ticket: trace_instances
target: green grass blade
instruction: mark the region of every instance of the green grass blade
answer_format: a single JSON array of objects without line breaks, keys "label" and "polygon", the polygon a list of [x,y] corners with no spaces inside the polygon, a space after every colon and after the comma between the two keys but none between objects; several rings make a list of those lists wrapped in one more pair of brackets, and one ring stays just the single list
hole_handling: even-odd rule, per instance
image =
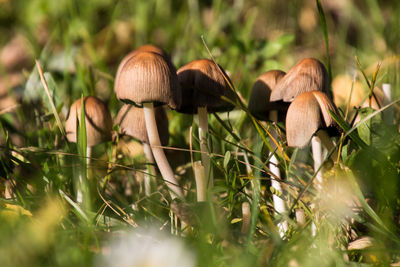
[{"label": "green grass blade", "polygon": [[327,66],[328,74],[330,82],[332,81],[332,72],[330,59],[329,46],[329,38],[328,34],[327,25],[325,14],[322,7],[320,0],[316,0],[316,4],[318,9],[319,18],[320,16],[321,25],[323,32],[325,42],[327,61]]}]

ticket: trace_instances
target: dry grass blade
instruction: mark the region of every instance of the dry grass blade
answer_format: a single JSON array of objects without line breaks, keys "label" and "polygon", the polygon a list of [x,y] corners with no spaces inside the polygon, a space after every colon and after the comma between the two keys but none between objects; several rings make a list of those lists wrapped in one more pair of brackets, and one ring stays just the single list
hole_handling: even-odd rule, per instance
[{"label": "dry grass blade", "polygon": [[43,73],[42,69],[38,60],[35,60],[36,64],[41,80],[42,83],[50,102],[54,116],[55,116],[56,121],[61,133],[65,136],[65,132],[59,116],[56,108],[49,90],[47,83],[43,74]]}]

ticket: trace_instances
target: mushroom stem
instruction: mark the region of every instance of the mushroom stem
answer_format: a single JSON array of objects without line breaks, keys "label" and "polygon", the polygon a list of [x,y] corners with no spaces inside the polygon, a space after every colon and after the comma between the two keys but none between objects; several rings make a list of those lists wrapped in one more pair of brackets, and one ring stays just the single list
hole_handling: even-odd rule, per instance
[{"label": "mushroom stem", "polygon": [[[392,95],[391,86],[392,85],[384,83],[386,84],[382,84],[382,88],[384,96],[383,103],[385,105],[390,104],[392,101]],[[385,121],[392,126],[394,117],[393,111],[393,107],[389,107],[385,113]]]},{"label": "mushroom stem", "polygon": [[196,161],[193,165],[194,172],[196,184],[197,198],[197,202],[202,202],[206,201],[206,190],[207,186],[204,168],[200,161]]},{"label": "mushroom stem", "polygon": [[90,164],[92,151],[92,147],[88,146],[87,145],[86,152],[86,160],[87,168]]},{"label": "mushroom stem", "polygon": [[295,213],[296,219],[298,225],[301,226],[305,225],[305,214],[303,209],[296,209]]},{"label": "mushroom stem", "polygon": [[156,175],[156,171],[154,165],[155,161],[150,147],[147,143],[143,143],[143,148],[146,160],[147,167],[147,171],[144,175],[144,182],[145,194],[146,196],[150,196],[151,192],[151,183],[153,179],[151,178],[154,177]]},{"label": "mushroom stem", "polygon": [[212,167],[210,164],[210,157],[209,152],[210,150],[208,138],[208,122],[207,107],[198,107],[199,132],[200,145],[201,155],[202,162],[205,170],[205,176],[209,178],[208,179],[207,184],[208,184],[208,188],[212,188],[213,186],[213,174]]},{"label": "mushroom stem", "polygon": [[[319,130],[316,134],[319,138],[322,143],[328,151],[334,150],[332,153],[331,158],[334,162],[335,161],[339,159],[338,153],[336,149],[334,149],[334,146],[329,136],[325,130]],[[321,157],[321,164],[322,162],[322,155]]]},{"label": "mushroom stem", "polygon": [[242,224],[241,233],[244,234],[248,234],[250,229],[251,217],[251,211],[249,202],[243,202],[242,205]]},{"label": "mushroom stem", "polygon": [[322,184],[323,180],[322,171],[320,170],[318,171],[322,163],[322,146],[320,137],[318,135],[314,135],[311,140],[312,144],[312,151],[314,162],[314,170],[315,172],[319,171],[318,172],[316,175],[317,187],[320,191],[322,188]]},{"label": "mushroom stem", "polygon": [[[279,214],[283,213],[287,211],[286,206],[284,200],[277,195],[273,193],[273,200],[274,208],[278,214]],[[270,158],[269,168],[270,170],[276,177],[281,178],[280,171],[279,167],[278,166],[279,163],[277,159],[274,154],[270,153],[272,154]],[[280,182],[278,181],[273,177],[271,177],[271,185],[277,193],[278,191],[280,196],[284,193],[283,192]],[[287,221],[283,221],[278,224],[278,227],[281,238],[288,229],[288,225]],[[270,111],[269,118],[272,122],[277,122],[278,120],[278,114],[276,110]],[[274,130],[272,134],[274,138],[278,136]]]},{"label": "mushroom stem", "polygon": [[171,198],[184,198],[182,190],[179,185],[169,164],[161,145],[156,123],[153,103],[143,103],[143,107],[145,118],[146,125],[149,141],[155,160],[163,178],[165,180],[170,191]]}]

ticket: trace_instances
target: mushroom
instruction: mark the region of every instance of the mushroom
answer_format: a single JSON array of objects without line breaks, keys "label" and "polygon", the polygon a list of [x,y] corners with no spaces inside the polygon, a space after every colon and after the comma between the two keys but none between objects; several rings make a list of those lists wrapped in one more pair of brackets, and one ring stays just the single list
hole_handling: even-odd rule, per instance
[{"label": "mushroom", "polygon": [[[147,162],[151,164],[150,167],[150,176],[148,175],[145,176],[145,193],[148,197],[151,194],[150,177],[151,176],[156,174],[154,166],[154,159],[149,143],[144,114],[143,109],[136,107],[132,105],[124,104],[118,113],[115,122],[120,125],[120,132],[121,134],[130,136],[136,139],[142,143],[144,152]],[[160,137],[161,145],[163,146],[167,146],[169,141],[168,122],[167,116],[163,106],[159,106],[154,109],[158,131]]]},{"label": "mushroom", "polygon": [[141,51],[140,47],[136,53],[131,53],[130,57],[123,60],[119,67],[115,82],[114,89],[119,100],[130,103],[143,108],[144,112],[146,126],[150,145],[155,159],[161,173],[169,188],[170,192],[172,198],[178,197],[183,199],[183,193],[177,181],[161,146],[160,138],[158,133],[154,110],[154,105],[160,105],[167,104],[174,109],[180,107],[181,93],[177,79],[175,68],[167,58],[155,52],[147,51]]},{"label": "mushroom", "polygon": [[182,100],[181,107],[177,111],[179,112],[193,114],[197,113],[199,122],[199,135],[201,152],[201,156],[204,168],[207,173],[209,187],[213,187],[213,173],[210,164],[210,158],[209,154],[210,148],[208,142],[208,120],[207,113],[228,111],[232,110],[234,106],[221,98],[223,96],[234,101],[236,96],[229,86],[227,81],[228,77],[222,67],[216,64],[212,60],[204,59],[199,59],[191,62],[180,68],[177,73],[179,82],[182,89]]},{"label": "mushroom", "polygon": [[[327,95],[323,92],[319,91],[311,91],[300,95],[290,104],[286,118],[286,132],[287,142],[289,146],[303,148],[309,143],[310,139],[312,139],[312,149],[314,161],[314,168],[316,172],[319,169],[322,163],[322,152],[321,141],[329,151],[333,146],[326,131],[336,130],[338,129],[336,124],[329,113],[329,111],[333,112],[337,114],[337,108]],[[321,184],[322,180],[322,175],[318,172],[317,177],[318,184]],[[333,153],[333,158],[337,159],[337,154]]]},{"label": "mushroom", "polygon": [[[85,121],[87,140],[87,156],[89,161],[91,151],[91,147],[106,141],[111,140],[112,120],[110,113],[107,107],[104,102],[97,98],[92,96],[88,96],[83,98],[84,107],[85,113]],[[66,133],[67,138],[69,142],[77,143],[77,123],[81,118],[81,108],[82,102],[80,98],[71,105],[69,113],[65,123]]]},{"label": "mushroom", "polygon": [[271,94],[270,101],[277,101],[282,100],[285,102],[290,102],[294,100],[297,96],[305,92],[316,91],[322,91],[326,93],[328,92],[329,85],[329,81],[328,77],[327,72],[324,66],[319,60],[312,58],[305,58],[297,63],[295,66],[290,69],[287,73],[277,84],[275,88]]},{"label": "mushroom", "polygon": [[[373,94],[370,101],[369,97],[363,98],[365,99],[361,105],[360,104],[360,108],[371,108],[375,110],[379,110],[384,104],[384,103],[388,103],[388,101],[385,97],[384,93],[383,92],[380,88],[376,87],[373,91]],[[353,125],[357,124],[361,119],[359,112],[354,120]]]},{"label": "mushroom", "polygon": [[282,110],[285,115],[289,104],[284,104],[283,101],[279,101],[271,102],[270,99],[271,92],[275,89],[277,83],[285,76],[285,72],[278,70],[270,70],[260,75],[257,79],[252,88],[249,101],[248,108],[249,110],[257,119],[265,121],[270,120],[276,122],[278,118],[277,117],[277,113]]},{"label": "mushroom", "polygon": [[[112,120],[110,113],[104,102],[93,96],[83,97],[85,121],[87,145],[86,152],[86,161],[88,166],[90,163],[91,147],[106,141],[111,140]],[[69,142],[76,143],[77,141],[77,126],[81,119],[82,99],[78,99],[71,105],[69,113],[65,123],[66,132],[66,136]],[[83,201],[83,195],[81,190],[83,179],[80,174],[79,180],[79,184],[77,192],[77,201],[82,204]]]},{"label": "mushroom", "polygon": [[[276,123],[278,122],[278,113],[285,115],[288,107],[288,104],[282,101],[270,102],[270,96],[276,85],[284,76],[285,72],[278,70],[271,70],[260,75],[257,79],[252,88],[248,107],[250,112],[258,119],[265,121],[269,120]],[[285,203],[282,198],[275,194],[273,194],[273,200],[274,208],[278,214],[284,213],[287,209]],[[271,153],[269,168],[275,177],[281,178],[280,171],[278,167],[278,161],[274,154]],[[271,177],[271,186],[278,192],[283,193],[280,182],[273,177]],[[286,220],[278,224],[281,237],[288,229],[288,225]],[[275,139],[277,136],[275,130],[272,134]]]}]

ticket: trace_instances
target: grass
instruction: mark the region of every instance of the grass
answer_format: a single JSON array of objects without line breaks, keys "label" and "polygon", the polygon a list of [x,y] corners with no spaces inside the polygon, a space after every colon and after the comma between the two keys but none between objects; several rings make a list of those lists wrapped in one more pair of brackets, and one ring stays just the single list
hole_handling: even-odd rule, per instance
[{"label": "grass", "polygon": [[[314,266],[371,264],[384,266],[400,262],[399,210],[399,185],[400,137],[398,132],[399,66],[399,22],[400,2],[374,0],[346,3],[346,8],[341,9],[324,1],[295,1],[285,4],[274,1],[203,1],[189,0],[183,3],[171,0],[127,1],[92,1],[0,0],[0,48],[5,45],[16,35],[23,36],[24,49],[29,52],[25,63],[12,69],[0,64],[0,266],[101,266],[101,255],[110,255],[115,266],[124,256],[110,252],[117,242],[132,235],[141,240],[139,236],[160,229],[163,235],[156,238],[169,240],[170,250],[184,248],[182,255],[194,255],[195,266]],[[78,145],[66,141],[63,126],[70,104],[83,96],[95,95],[106,102],[114,118],[121,106],[113,91],[114,76],[120,60],[131,50],[145,43],[152,43],[164,48],[170,53],[175,66],[179,67],[195,59],[212,57],[228,71],[239,98],[235,110],[227,114],[209,114],[210,137],[213,149],[211,159],[215,175],[215,186],[206,205],[197,204],[191,160],[200,160],[196,120],[191,116],[168,111],[170,139],[166,154],[183,188],[187,192],[185,206],[194,217],[196,224],[184,233],[175,224],[171,207],[176,203],[169,198],[167,188],[158,174],[151,196],[146,196],[141,181],[147,168],[140,144],[135,140],[125,137],[94,146],[90,164],[86,166],[86,141],[85,126],[81,125]],[[361,84],[364,98],[383,83],[392,84],[393,103],[376,111],[367,108],[360,111],[361,119],[367,124],[350,125],[357,109],[336,103],[346,116],[346,120],[331,113],[343,132],[342,137],[334,139],[342,154],[338,165],[326,160],[323,170],[327,183],[322,194],[314,186],[313,162],[309,148],[295,149],[286,146],[284,123],[273,124],[257,121],[246,109],[252,85],[258,75],[267,70],[277,68],[287,70],[303,57],[314,57],[323,61],[334,81],[341,75],[352,77]],[[283,177],[284,198],[289,208],[288,214],[275,214],[272,201],[271,174],[268,164],[272,128],[279,131],[276,154]],[[76,202],[76,185],[80,172],[88,179],[84,197],[88,204],[83,206]],[[251,220],[249,233],[242,233],[242,202],[251,202]],[[348,244],[364,236],[372,237],[371,247],[348,251]],[[386,124],[383,117],[389,108],[394,108],[395,125]],[[276,226],[283,220],[289,223],[289,231],[282,239]],[[21,81],[2,91],[1,83],[10,81],[13,74],[19,75]],[[295,218],[296,210],[305,210],[306,225],[297,225]],[[245,155],[253,172],[247,173]],[[317,227],[317,235],[312,235],[312,223]],[[347,91],[352,90],[354,84],[347,84]],[[136,255],[134,251],[128,250],[126,254]],[[191,256],[181,256],[189,262]]]}]

